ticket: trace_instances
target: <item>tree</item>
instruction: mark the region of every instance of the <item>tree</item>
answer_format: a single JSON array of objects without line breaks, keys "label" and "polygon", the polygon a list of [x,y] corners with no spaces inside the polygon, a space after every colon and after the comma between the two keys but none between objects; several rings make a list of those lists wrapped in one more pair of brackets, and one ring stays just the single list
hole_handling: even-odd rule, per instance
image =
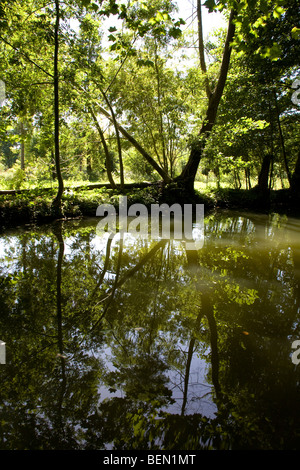
[{"label": "tree", "polygon": [[62,176],[61,172],[60,151],[60,124],[59,91],[59,41],[60,13],[60,4],[59,0],[55,0],[55,19],[54,42],[54,63],[53,61],[54,76],[54,135],[55,163],[56,167],[56,171],[58,182],[58,191],[56,196],[53,202],[53,206],[57,212],[58,217],[62,215],[62,196],[64,189],[64,185]]},{"label": "tree", "polygon": [[[218,116],[213,130],[207,142],[201,166],[213,170],[218,167],[220,175],[224,175],[228,179],[231,174],[237,188],[241,186],[239,179],[241,172],[249,189],[249,173],[251,169],[252,183],[256,184],[264,159],[268,154],[269,162],[265,179],[266,189],[271,188],[280,173],[284,174],[286,166],[282,154],[282,134],[284,134],[284,146],[286,154],[293,155],[297,148],[297,142],[295,142],[297,117],[287,90],[287,85],[290,81],[292,71],[288,68],[284,70],[285,79],[276,82],[277,106],[274,100],[274,84],[267,73],[269,62],[265,59],[256,61],[256,68],[252,64],[253,60],[252,55],[240,55],[233,49],[230,69],[228,74],[226,87],[219,107]],[[209,50],[215,57],[218,52],[218,41],[214,48]],[[290,166],[292,160],[289,155],[288,163]],[[277,125],[280,114],[280,127]]]},{"label": "tree", "polygon": [[[233,49],[245,53],[260,44],[259,37],[265,34],[269,46],[259,52],[274,64],[280,47],[287,51],[288,39],[283,39],[287,31],[280,19],[288,11],[288,30],[294,31],[290,10],[286,9],[283,0],[261,0],[257,2],[228,0],[227,2],[208,0],[203,5],[211,11],[221,9],[228,16],[228,28],[222,47],[218,75],[210,72],[217,70],[217,61],[211,65],[206,63],[206,49],[202,29],[202,5],[197,1],[199,76],[194,73],[195,85],[201,92],[195,94],[196,100],[187,97],[186,89],[193,74],[190,68],[184,77],[169,69],[166,61],[167,53],[179,45],[181,21],[173,18],[174,6],[169,0],[152,0],[148,2],[134,2],[127,6],[116,1],[102,2],[87,0],[67,2],[63,7],[59,0],[46,7],[37,0],[30,0],[18,12],[13,5],[4,9],[8,19],[16,19],[14,26],[8,22],[1,38],[7,49],[14,51],[17,62],[13,70],[22,70],[21,64],[26,63],[37,83],[49,80],[53,87],[53,125],[54,129],[53,152],[57,168],[58,190],[54,205],[59,205],[64,186],[61,152],[60,126],[67,128],[69,119],[81,119],[84,113],[89,114],[91,123],[103,144],[109,181],[114,188],[115,178],[111,160],[112,149],[116,156],[121,186],[124,182],[126,171],[125,141],[126,150],[130,146],[140,157],[166,184],[173,181],[180,187],[193,192],[195,177],[216,124],[228,82]],[[285,167],[288,172],[291,165],[287,151],[287,142],[283,124],[283,95],[277,94],[273,99],[277,115],[277,124]],[[107,143],[107,137],[100,125],[99,114],[110,120],[115,138]],[[176,169],[174,162],[188,140],[190,144],[190,153],[179,175],[182,158]],[[295,65],[295,61],[285,51],[285,61],[273,76],[274,80],[279,77],[284,67]],[[79,22],[79,33],[71,31],[64,20],[72,18]],[[138,87],[150,104],[151,108],[143,109],[138,100]],[[122,28],[106,25],[105,20],[112,15],[122,23]],[[280,21],[280,34],[271,45],[272,35],[278,25]],[[137,76],[131,90],[126,86],[134,72]],[[197,122],[201,122],[195,135],[187,135]],[[206,106],[195,101],[205,92]],[[45,60],[39,60],[38,44],[43,48]],[[47,113],[40,102],[36,113],[42,115]],[[27,40],[23,45],[21,39],[22,31],[26,33]],[[49,64],[49,56],[54,53],[53,63]],[[74,107],[74,96],[78,102]]]},{"label": "tree", "polygon": [[234,19],[236,14],[234,9],[230,13],[228,25],[227,35],[224,47],[221,67],[219,77],[216,85],[213,91],[211,91],[208,81],[206,67],[204,59],[204,48],[202,34],[201,4],[198,1],[197,8],[198,13],[199,35],[200,63],[202,71],[205,76],[207,99],[208,97],[208,103],[205,117],[196,141],[192,143],[190,155],[188,160],[181,174],[178,179],[178,181],[183,182],[188,191],[193,191],[195,178],[204,149],[209,135],[215,123],[220,102],[224,89],[229,68],[231,52],[232,47],[231,43],[234,37],[235,29]]},{"label": "tree", "polygon": [[274,143],[279,141],[281,158],[276,158],[283,166],[289,185],[291,185],[292,172],[291,167],[295,165],[297,152],[297,143],[290,155],[287,143],[287,127],[285,123],[289,122],[289,127],[296,117],[297,111],[293,106],[289,91],[293,78],[299,69],[298,60],[300,49],[296,32],[300,19],[300,11],[297,2],[276,1],[272,2],[260,3],[249,9],[249,22],[252,26],[241,25],[241,33],[244,37],[240,41],[240,50],[244,53],[248,51],[249,55],[243,55],[243,61],[250,72],[254,75],[256,86],[258,81],[264,86],[267,97],[270,116],[270,125],[274,132]]}]

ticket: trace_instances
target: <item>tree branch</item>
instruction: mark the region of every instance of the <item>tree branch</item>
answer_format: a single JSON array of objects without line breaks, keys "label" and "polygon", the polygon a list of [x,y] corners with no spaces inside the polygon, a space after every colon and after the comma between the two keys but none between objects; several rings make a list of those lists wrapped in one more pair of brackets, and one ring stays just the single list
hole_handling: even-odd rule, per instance
[{"label": "tree branch", "polygon": [[0,35],[0,40],[1,40],[8,45],[17,52],[21,55],[24,56],[25,59],[36,67],[47,75],[53,79],[54,77],[54,75],[53,75],[40,66],[35,62],[26,54],[22,52],[16,47],[14,46],[8,41],[1,36]]},{"label": "tree branch", "polygon": [[210,99],[212,93],[209,82],[206,65],[205,58],[204,47],[203,34],[202,17],[201,0],[197,0],[197,7],[198,29],[198,42],[199,54],[200,64],[201,70],[204,75],[206,92],[208,98]]}]

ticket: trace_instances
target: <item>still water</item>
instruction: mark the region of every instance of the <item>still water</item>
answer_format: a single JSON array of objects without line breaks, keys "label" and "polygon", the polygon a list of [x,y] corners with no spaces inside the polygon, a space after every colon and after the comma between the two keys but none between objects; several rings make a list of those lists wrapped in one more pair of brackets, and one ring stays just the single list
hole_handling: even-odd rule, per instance
[{"label": "still water", "polygon": [[204,246],[197,251],[186,250],[181,240],[138,239],[101,236],[96,231],[97,219],[71,221],[40,227],[27,227],[5,232],[0,238],[0,338],[5,344],[5,364],[0,364],[0,449],[22,450],[87,449],[189,450],[212,449],[300,449],[300,365],[293,341],[300,340],[300,220],[275,215],[271,216],[222,212],[205,217]]}]

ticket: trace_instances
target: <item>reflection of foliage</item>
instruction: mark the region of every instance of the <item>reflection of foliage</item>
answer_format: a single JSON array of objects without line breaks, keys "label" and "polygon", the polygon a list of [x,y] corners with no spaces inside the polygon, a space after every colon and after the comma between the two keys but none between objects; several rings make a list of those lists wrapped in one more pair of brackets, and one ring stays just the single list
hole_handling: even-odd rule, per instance
[{"label": "reflection of foliage", "polygon": [[159,449],[178,450],[201,449],[210,448],[210,441],[213,435],[216,430],[207,418],[197,415],[186,416],[172,415],[162,412],[158,413],[157,407],[155,405],[151,407],[145,403],[127,398],[112,398],[111,400],[103,401],[97,415],[92,418],[92,424],[90,427],[94,430],[93,445],[95,448],[99,448],[99,444],[104,441],[114,443],[114,449],[119,450],[124,449],[155,450]]},{"label": "reflection of foliage", "polygon": [[106,379],[106,383],[110,386],[110,390],[114,392],[120,388],[124,389],[129,397],[132,396],[139,400],[146,402],[158,402],[160,405],[167,404],[171,397],[171,392],[166,386],[167,378],[162,374],[167,369],[167,365],[156,356],[153,352],[151,356],[147,354],[140,355],[136,358],[131,357],[130,360],[134,363],[128,366],[118,365],[118,371],[108,372]]}]

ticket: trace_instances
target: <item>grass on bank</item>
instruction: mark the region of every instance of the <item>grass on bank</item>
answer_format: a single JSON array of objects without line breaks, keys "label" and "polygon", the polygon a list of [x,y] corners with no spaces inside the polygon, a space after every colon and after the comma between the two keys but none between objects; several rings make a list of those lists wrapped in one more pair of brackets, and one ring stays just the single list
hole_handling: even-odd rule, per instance
[{"label": "grass on bank", "polygon": [[[52,204],[57,192],[56,188],[48,189],[37,188],[30,190],[14,194],[0,194],[0,224],[2,228],[12,226],[50,221],[55,218]],[[62,197],[62,208],[64,217],[68,218],[81,217],[86,216],[91,217],[96,216],[96,210],[99,205],[108,203],[117,207],[119,203],[120,191],[107,188],[89,189],[81,188],[79,189],[74,187],[65,190]],[[122,193],[127,195],[129,204],[138,203],[142,203],[148,206],[153,203],[158,202],[158,193],[155,187],[144,189],[131,189]]]}]

